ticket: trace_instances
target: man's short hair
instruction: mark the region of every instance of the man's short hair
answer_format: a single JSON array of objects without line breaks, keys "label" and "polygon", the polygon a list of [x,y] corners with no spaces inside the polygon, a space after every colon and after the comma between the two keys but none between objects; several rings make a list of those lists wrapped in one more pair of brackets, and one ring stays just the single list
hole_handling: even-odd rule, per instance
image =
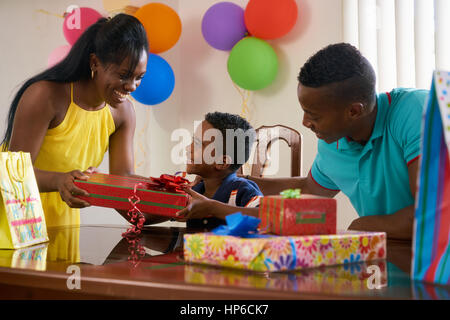
[{"label": "man's short hair", "polygon": [[[205,115],[205,120],[222,133],[223,141],[224,154],[230,156],[233,162],[229,168],[233,171],[238,170],[249,159],[251,148],[255,139],[256,135],[255,131],[248,121],[238,115],[234,114],[218,112],[213,112]],[[233,148],[229,148],[229,146],[233,146]]]},{"label": "man's short hair", "polygon": [[336,84],[335,95],[342,101],[354,102],[359,101],[369,104],[373,103],[375,98],[376,92],[375,88],[376,80],[376,76],[373,68],[367,59],[363,56],[359,50],[350,44],[346,43],[336,43],[328,46],[322,49],[309,58],[306,63],[302,67],[298,76],[298,80],[303,86],[316,88],[332,84]]}]

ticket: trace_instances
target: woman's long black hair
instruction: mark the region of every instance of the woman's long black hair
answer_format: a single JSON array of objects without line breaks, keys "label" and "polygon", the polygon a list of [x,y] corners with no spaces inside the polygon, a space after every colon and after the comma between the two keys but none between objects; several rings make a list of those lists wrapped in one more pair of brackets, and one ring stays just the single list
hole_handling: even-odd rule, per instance
[{"label": "woman's long black hair", "polygon": [[102,18],[92,25],[84,32],[73,46],[67,56],[60,62],[54,66],[29,79],[24,83],[15,96],[11,104],[7,120],[8,123],[6,132],[2,141],[4,151],[8,149],[12,133],[14,119],[19,102],[26,89],[34,83],[45,80],[62,83],[68,83],[83,80],[88,80],[91,76],[90,57],[93,52],[97,56],[102,64],[106,65],[111,63],[120,65],[125,58],[130,57],[129,73],[133,73],[139,61],[143,50],[149,51],[149,47],[146,33],[144,27],[135,17],[124,14],[119,14],[111,19]]}]

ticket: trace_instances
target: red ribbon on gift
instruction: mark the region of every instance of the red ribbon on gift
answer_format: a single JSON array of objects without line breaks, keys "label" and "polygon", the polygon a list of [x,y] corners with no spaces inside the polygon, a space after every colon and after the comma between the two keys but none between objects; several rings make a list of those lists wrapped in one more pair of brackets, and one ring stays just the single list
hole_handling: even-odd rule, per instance
[{"label": "red ribbon on gift", "polygon": [[[127,213],[128,217],[130,217],[130,221],[133,225],[128,230],[121,235],[128,240],[129,246],[130,257],[127,259],[132,263],[133,267],[137,266],[145,253],[143,246],[139,243],[141,239],[138,237],[141,233],[145,221],[145,217],[136,205],[141,201],[141,200],[137,194],[137,189],[140,187],[144,187],[144,183],[136,183],[134,186],[134,193],[127,199],[131,205],[131,209]],[[177,175],[172,175],[164,174],[159,177],[161,178],[150,178],[152,182],[148,184],[153,188],[164,189],[169,192],[184,193],[182,186],[189,184],[189,180],[185,179],[185,173],[182,177]]]},{"label": "red ribbon on gift", "polygon": [[173,175],[163,174],[158,178],[151,178],[152,182],[155,182],[157,185],[157,187],[166,189],[168,192],[183,193],[184,193],[183,189],[182,188],[183,185],[188,185],[190,181],[181,176]]},{"label": "red ribbon on gift", "polygon": [[132,207],[127,213],[130,218],[130,223],[136,223],[131,226],[127,231],[122,234],[123,237],[127,239],[128,243],[130,244],[129,248],[130,256],[128,259],[132,264],[135,268],[139,263],[140,259],[145,255],[145,251],[142,245],[139,244],[140,240],[139,236],[142,230],[145,220],[145,218],[141,211],[137,208],[136,204],[140,202],[140,199],[137,194],[137,188],[142,187],[142,183],[137,183],[134,187],[134,194],[128,198],[129,201]]},{"label": "red ribbon on gift", "polygon": [[131,209],[127,213],[128,216],[132,225],[127,231],[121,235],[128,240],[130,256],[128,259],[135,268],[145,254],[144,247],[138,243],[142,240],[138,237],[141,234],[143,226],[145,222],[145,218],[141,211],[136,206],[141,200],[137,194],[137,189],[144,187],[146,183],[148,187],[158,189],[165,189],[165,191],[177,193],[184,193],[182,186],[189,184],[189,180],[184,178],[187,173],[183,173],[180,177],[177,172],[175,175],[162,174],[159,178],[150,178],[151,182],[143,183],[136,183],[134,186],[134,193],[127,199],[131,205]]}]

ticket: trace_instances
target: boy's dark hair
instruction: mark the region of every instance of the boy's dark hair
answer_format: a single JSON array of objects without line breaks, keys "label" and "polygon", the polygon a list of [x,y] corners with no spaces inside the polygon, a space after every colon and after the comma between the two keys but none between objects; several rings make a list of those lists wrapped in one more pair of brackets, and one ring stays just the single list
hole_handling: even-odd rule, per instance
[{"label": "boy's dark hair", "polygon": [[328,46],[322,49],[309,58],[306,63],[302,67],[298,76],[298,80],[303,86],[316,88],[334,83],[337,85],[335,92],[336,96],[342,99],[342,101],[361,101],[369,104],[373,103],[376,94],[375,90],[376,78],[374,70],[368,60],[361,54],[359,50],[350,44],[346,43],[336,43]]},{"label": "boy's dark hair", "polygon": [[[224,154],[230,156],[233,161],[230,168],[233,172],[238,170],[249,159],[251,148],[256,137],[256,133],[252,126],[243,118],[238,115],[228,113],[216,112],[205,114],[205,120],[222,133],[223,139]],[[227,147],[227,140],[229,146],[232,142],[233,149],[229,150]]]}]

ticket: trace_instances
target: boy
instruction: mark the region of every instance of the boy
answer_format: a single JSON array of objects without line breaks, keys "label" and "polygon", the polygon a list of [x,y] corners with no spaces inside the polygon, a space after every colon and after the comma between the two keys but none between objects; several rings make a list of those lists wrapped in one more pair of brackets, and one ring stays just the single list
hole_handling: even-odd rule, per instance
[{"label": "boy", "polygon": [[[187,188],[186,192],[192,196],[192,202],[188,207],[177,213],[181,221],[187,221],[187,227],[211,229],[225,223],[225,216],[231,213],[241,211],[239,207],[253,208],[258,206],[262,193],[255,182],[236,176],[236,171],[248,160],[255,135],[255,131],[247,121],[239,116],[227,113],[215,112],[206,114],[204,121],[198,127],[193,137],[193,141],[187,149],[188,161],[186,170],[188,174],[196,174],[203,180],[191,189]],[[208,205],[211,210],[195,210],[201,205]]]}]

